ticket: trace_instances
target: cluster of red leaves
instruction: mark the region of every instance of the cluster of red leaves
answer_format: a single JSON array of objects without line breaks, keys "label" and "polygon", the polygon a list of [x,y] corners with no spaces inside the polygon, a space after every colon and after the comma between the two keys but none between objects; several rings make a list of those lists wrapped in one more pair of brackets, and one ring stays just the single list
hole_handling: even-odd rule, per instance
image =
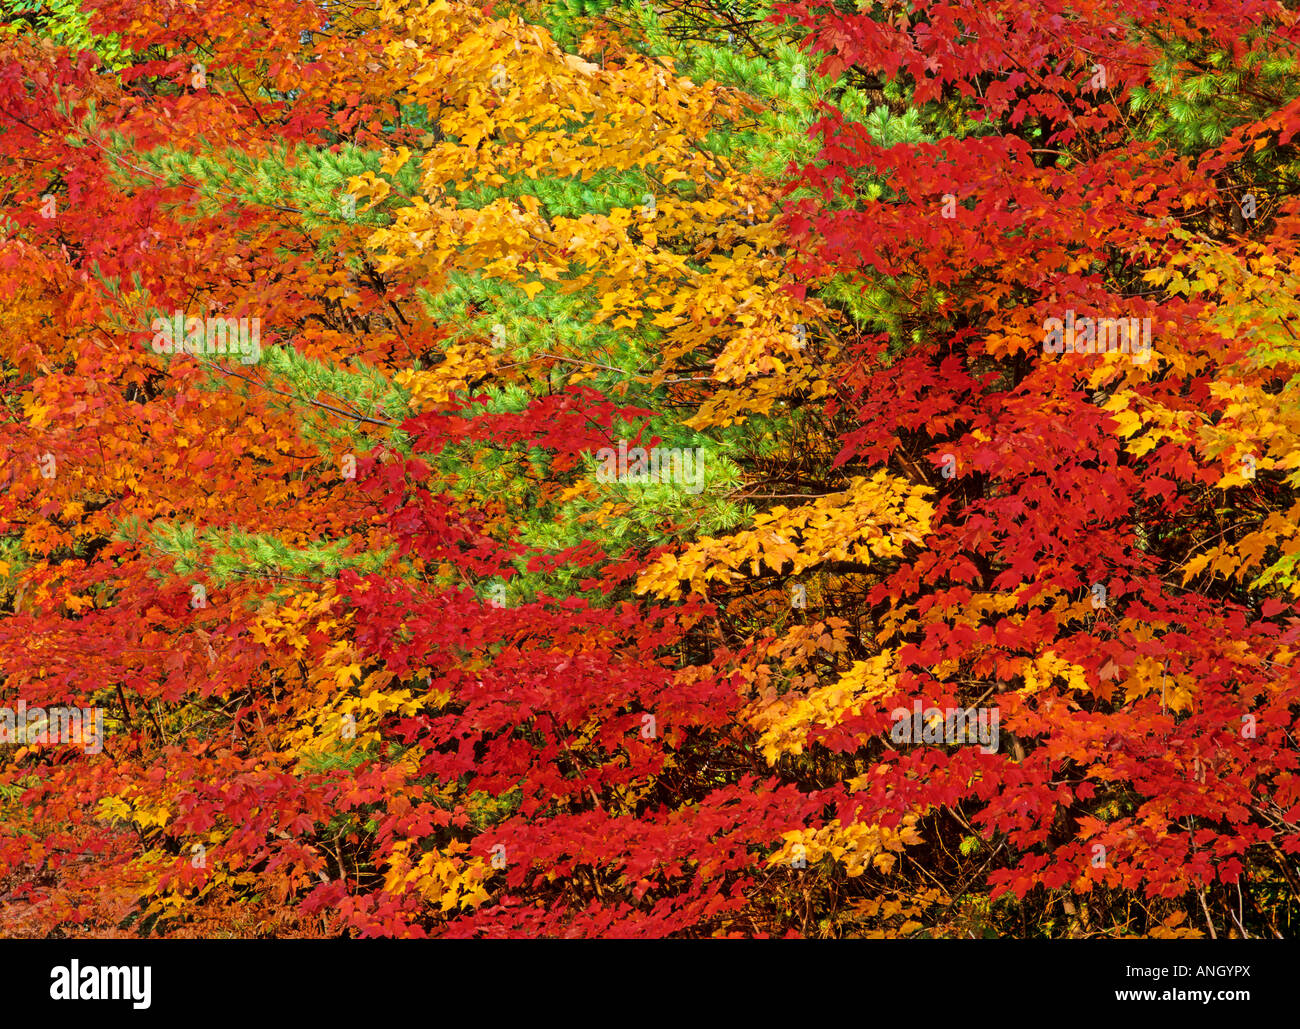
[{"label": "cluster of red leaves", "polygon": [[[1138,136],[1127,106],[1163,54],[1179,43],[1229,55],[1234,69],[1260,53],[1295,49],[1295,20],[1272,3],[933,3],[892,19],[801,5],[786,10],[808,28],[825,70],[908,77],[916,100],[954,102],[979,130],[929,143],[886,146],[832,108],[818,126],[822,147],[798,179],[819,196],[796,203],[791,228],[807,245],[807,272],[889,281],[917,345],[887,352],[884,343],[865,343],[838,400],[843,464],[887,467],[939,491],[938,519],[923,554],[870,591],[871,621],[899,650],[901,707],[918,697],[939,709],[993,694],[1014,745],[995,755],[919,748],[880,756],[865,788],[840,800],[867,821],[906,809],[964,805],[972,825],[1007,848],[988,877],[993,895],[1075,887],[1173,897],[1240,880],[1247,854],[1294,885],[1293,856],[1300,851],[1300,784],[1295,731],[1300,675],[1291,657],[1300,624],[1233,562],[1186,587],[1181,568],[1215,539],[1242,540],[1258,511],[1294,512],[1294,488],[1276,473],[1227,490],[1216,489],[1235,457],[1217,455],[1193,426],[1215,424],[1232,401],[1212,387],[1223,378],[1254,375],[1261,390],[1277,392],[1295,365],[1252,366],[1253,334],[1227,335],[1206,323],[1225,300],[1150,289],[1141,276],[1198,243],[1213,243],[1229,262],[1259,255],[1295,267],[1300,204],[1275,169],[1293,161],[1300,109],[1293,101],[1243,117],[1223,143],[1188,159],[1166,140]],[[1152,366],[1040,351],[1044,322],[1071,309],[1086,316],[1149,318],[1155,330]],[[1139,451],[1123,446],[1108,400],[1122,392],[1136,406],[1170,411],[1187,430]],[[1273,198],[1271,214],[1234,237],[1229,216],[1251,192]],[[1025,675],[1046,654],[1078,668],[1075,682]],[[879,713],[838,725],[838,746],[883,728]],[[1265,293],[1249,317],[1287,323]],[[887,184],[883,200],[862,203],[864,177]],[[1088,603],[1091,584],[1104,584],[1105,606]]]}]

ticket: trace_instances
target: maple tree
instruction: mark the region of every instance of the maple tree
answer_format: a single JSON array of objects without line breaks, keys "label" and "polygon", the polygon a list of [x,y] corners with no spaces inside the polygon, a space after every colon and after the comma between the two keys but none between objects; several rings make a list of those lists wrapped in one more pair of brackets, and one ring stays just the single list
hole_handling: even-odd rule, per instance
[{"label": "maple tree", "polygon": [[[1296,744],[1300,452],[1296,449],[1298,26],[1278,3],[1149,2],[1123,14],[1094,2],[751,5],[379,0],[368,5],[92,0],[38,14],[16,6],[0,39],[0,307],[6,320],[0,558],[1,704],[102,710],[103,748],[0,741],[0,890],[7,934],[523,936],[1283,935],[1300,881]],[[1067,318],[1149,320],[1148,350],[1048,352],[1043,327]],[[928,709],[996,710],[1000,745],[970,746],[935,735]],[[675,455],[671,475],[609,475],[610,458],[642,450]],[[890,732],[915,708],[915,739]]]}]

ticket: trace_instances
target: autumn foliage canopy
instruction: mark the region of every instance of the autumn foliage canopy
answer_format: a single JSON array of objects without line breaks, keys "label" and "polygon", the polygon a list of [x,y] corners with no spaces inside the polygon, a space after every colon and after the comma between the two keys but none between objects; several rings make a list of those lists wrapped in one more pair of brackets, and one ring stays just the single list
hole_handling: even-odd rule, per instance
[{"label": "autumn foliage canopy", "polygon": [[1300,878],[1300,21],[1276,0],[944,0],[776,3],[712,0],[369,1],[4,0],[0,41],[0,700],[5,711],[97,711],[101,733],[0,732],[0,935],[21,936],[1288,936]]}]

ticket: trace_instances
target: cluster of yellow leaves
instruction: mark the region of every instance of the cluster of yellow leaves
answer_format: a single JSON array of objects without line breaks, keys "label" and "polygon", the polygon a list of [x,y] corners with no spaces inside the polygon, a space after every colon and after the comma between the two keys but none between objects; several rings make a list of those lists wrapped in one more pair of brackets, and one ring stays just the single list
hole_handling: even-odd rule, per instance
[{"label": "cluster of yellow leaves", "polygon": [[1086,692],[1090,690],[1085,670],[1078,665],[1061,658],[1051,649],[1026,661],[1022,666],[1019,672],[1024,684],[1019,692],[1026,697],[1048,691],[1057,679],[1063,680],[1069,689]]},{"label": "cluster of yellow leaves", "polygon": [[682,597],[681,582],[688,583],[688,591],[703,593],[711,582],[729,583],[741,577],[740,569],[748,563],[750,575],[759,576],[761,568],[794,574],[827,561],[846,561],[866,565],[875,560],[902,557],[907,544],[920,544],[929,531],[934,508],[925,498],[930,491],[880,471],[870,478],[854,478],[843,492],[820,497],[794,510],[779,506],[755,518],[754,527],[723,539],[703,537],[680,555],[666,554],[639,576],[637,594],[652,592],[662,598]]},{"label": "cluster of yellow leaves", "polygon": [[395,677],[391,672],[380,670],[364,675],[351,641],[338,641],[312,669],[309,680],[324,687],[319,703],[303,709],[298,715],[298,728],[286,736],[286,743],[303,758],[310,754],[364,746],[381,740],[379,725],[386,715],[393,712],[406,716],[415,715],[424,704],[424,698],[417,698],[409,688],[390,689]]},{"label": "cluster of yellow leaves", "polygon": [[[184,885],[173,880],[164,885],[164,869],[173,864],[177,858],[169,851],[159,848],[149,848],[134,862],[141,872],[141,896],[149,898],[147,914],[180,912],[202,898],[230,887],[238,887],[253,882],[256,878],[247,872],[235,873],[215,861],[213,857],[204,858],[210,864],[201,884]],[[188,842],[199,843],[212,851],[224,838],[223,834],[214,832]]]},{"label": "cluster of yellow leaves", "polygon": [[[1017,595],[1007,591],[973,592],[957,603],[932,605],[926,612],[926,621],[949,619],[977,624],[983,616],[1006,616],[1018,607]],[[883,644],[892,639],[914,633],[924,624],[916,615],[915,606],[899,604],[892,607],[881,619],[882,627],[875,638],[878,643]],[[958,662],[944,662],[935,667],[934,674],[941,677],[957,670]]]},{"label": "cluster of yellow leaves", "polygon": [[497,362],[486,353],[486,343],[475,346],[453,346],[448,348],[437,367],[429,371],[409,370],[398,373],[394,380],[410,393],[412,411],[418,413],[449,401],[454,393],[465,389],[469,383],[491,373]]},{"label": "cluster of yellow leaves", "polygon": [[838,819],[819,829],[799,829],[783,834],[783,846],[768,858],[769,866],[784,865],[803,859],[810,865],[828,856],[844,865],[846,874],[851,877],[861,876],[869,867],[886,874],[891,871],[905,846],[918,844],[924,841],[916,827],[918,815],[906,814],[896,830],[879,825],[855,823],[842,827]]},{"label": "cluster of yellow leaves", "polygon": [[140,791],[130,788],[120,795],[101,798],[97,808],[97,816],[101,819],[132,823],[144,830],[152,828],[164,828],[172,818],[172,814],[165,806],[147,804],[137,795]]},{"label": "cluster of yellow leaves", "polygon": [[283,598],[278,602],[267,601],[261,607],[256,618],[251,622],[249,632],[253,641],[266,646],[268,650],[292,649],[296,657],[301,658],[309,646],[308,634],[314,631],[330,637],[344,626],[346,618],[330,618],[339,602],[332,584],[327,584],[319,591],[304,590]]},{"label": "cluster of yellow leaves", "polygon": [[[1214,420],[1192,402],[1175,407],[1153,401],[1128,388],[1114,394],[1107,406],[1130,453],[1141,456],[1167,440],[1193,446],[1205,461],[1221,464],[1220,489],[1250,489],[1261,472],[1283,472],[1287,484],[1300,487],[1300,409],[1294,391],[1300,363],[1300,250],[1278,253],[1274,243],[1245,243],[1235,251],[1203,243],[1184,233],[1185,249],[1144,274],[1147,281],[1187,295],[1202,304],[1197,323],[1202,331],[1195,348],[1168,347],[1160,356],[1175,372],[1190,374],[1208,366],[1215,370],[1209,389],[1221,414]],[[1221,534],[1183,568],[1185,582],[1204,571],[1245,580],[1268,581],[1269,569],[1292,564],[1300,553],[1300,504],[1283,511],[1266,511],[1262,503],[1255,507],[1256,521],[1242,537],[1226,542]],[[1300,595],[1300,581],[1291,581],[1291,590]],[[1250,510],[1249,497],[1236,507]]]},{"label": "cluster of yellow leaves", "polygon": [[418,711],[427,698],[417,699],[409,688],[393,688],[393,673],[381,670],[365,674],[354,645],[347,636],[349,616],[337,617],[338,599],[331,584],[321,590],[297,592],[276,602],[266,601],[249,627],[251,639],[267,648],[268,653],[288,655],[284,674],[296,683],[293,693],[295,708],[279,742],[300,760],[310,755],[361,746],[379,739],[378,726],[384,716],[394,711],[408,716]]},{"label": "cluster of yellow leaves", "polygon": [[411,860],[409,840],[395,843],[385,878],[384,891],[391,893],[404,893],[415,889],[430,903],[438,906],[443,912],[470,909],[488,900],[489,895],[483,884],[490,871],[482,858],[467,859],[463,856],[470,846],[454,840],[445,850],[432,850],[425,853],[415,862]]},{"label": "cluster of yellow leaves", "polygon": [[832,727],[851,715],[859,715],[867,704],[897,691],[897,673],[894,651],[887,651],[864,661],[858,661],[835,682],[805,691],[794,690],[778,698],[761,698],[758,709],[750,715],[750,724],[761,733],[759,743],[769,764],[774,764],[782,754],[801,754],[809,732],[815,727]]},{"label": "cluster of yellow leaves", "polygon": [[[561,294],[589,292],[600,301],[591,318],[615,329],[652,327],[666,334],[655,347],[660,361],[653,383],[711,383],[691,389],[699,408],[687,424],[695,428],[727,424],[771,409],[793,394],[821,396],[829,389],[820,368],[808,359],[815,326],[826,323],[827,310],[785,291],[790,279],[774,220],[776,187],[739,173],[725,160],[700,147],[707,135],[741,111],[742,98],[712,82],[697,84],[675,75],[669,66],[627,51],[600,67],[562,52],[544,29],[509,20],[491,20],[475,5],[440,0],[417,8],[387,1],[379,11],[395,41],[387,49],[387,66],[403,75],[406,98],[438,113],[440,138],[419,155],[401,147],[385,156],[380,171],[390,177],[412,161],[419,162],[420,191],[366,242],[376,269],[400,273],[433,292],[440,292],[457,272],[484,275],[511,283],[532,299],[548,285]],[[550,218],[529,192],[497,198],[477,209],[461,206],[453,191],[478,184],[517,191],[531,179],[590,180],[600,172],[642,171],[654,188],[635,206]],[[349,190],[372,206],[393,196],[390,181],[368,172],[350,181]],[[711,376],[673,377],[679,367],[699,368],[701,355],[712,364]],[[460,369],[451,369],[442,385],[455,389]],[[582,363],[583,353],[566,353],[557,356]],[[835,346],[823,341],[823,360]]]},{"label": "cluster of yellow leaves", "polygon": [[[895,938],[925,928],[919,918],[937,907],[948,907],[952,902],[951,897],[943,890],[932,888],[913,892],[890,891],[873,898],[856,901],[849,906],[848,913],[852,921],[872,923],[874,927],[858,934],[865,938]],[[931,935],[955,936],[963,934],[953,931],[954,926],[931,927]],[[901,923],[887,928],[881,924],[901,918]]]},{"label": "cluster of yellow leaves", "polygon": [[1127,670],[1124,679],[1124,691],[1129,702],[1150,694],[1159,694],[1165,709],[1175,713],[1186,711],[1192,708],[1196,691],[1196,679],[1190,674],[1171,674],[1160,660],[1143,657]]},{"label": "cluster of yellow leaves", "polygon": [[[1022,697],[1049,692],[1059,679],[1067,689],[1080,693],[1099,694],[1109,700],[1114,690],[1111,678],[1118,680],[1129,703],[1148,694],[1159,694],[1165,709],[1177,713],[1189,710],[1193,707],[1197,690],[1195,676],[1169,671],[1164,662],[1140,656],[1130,665],[1122,669],[1115,667],[1112,675],[1103,670],[1099,686],[1090,683],[1085,669],[1079,665],[1059,657],[1052,649],[1025,660],[1018,670],[1024,686],[1017,691]],[[1150,634],[1152,629],[1150,625],[1134,629],[1135,639]]]}]

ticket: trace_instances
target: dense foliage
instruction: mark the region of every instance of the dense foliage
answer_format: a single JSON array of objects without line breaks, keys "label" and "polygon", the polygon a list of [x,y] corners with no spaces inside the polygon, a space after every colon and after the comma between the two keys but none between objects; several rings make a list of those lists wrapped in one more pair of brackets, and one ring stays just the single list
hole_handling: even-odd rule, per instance
[{"label": "dense foliage", "polygon": [[6,935],[803,936],[1288,936],[1300,886],[1300,615],[1300,26],[1289,4],[1259,0],[874,0],[763,5],[754,0],[527,0],[523,2],[260,0],[0,0],[0,372],[0,706],[100,712],[102,735],[0,737],[0,931]]}]

